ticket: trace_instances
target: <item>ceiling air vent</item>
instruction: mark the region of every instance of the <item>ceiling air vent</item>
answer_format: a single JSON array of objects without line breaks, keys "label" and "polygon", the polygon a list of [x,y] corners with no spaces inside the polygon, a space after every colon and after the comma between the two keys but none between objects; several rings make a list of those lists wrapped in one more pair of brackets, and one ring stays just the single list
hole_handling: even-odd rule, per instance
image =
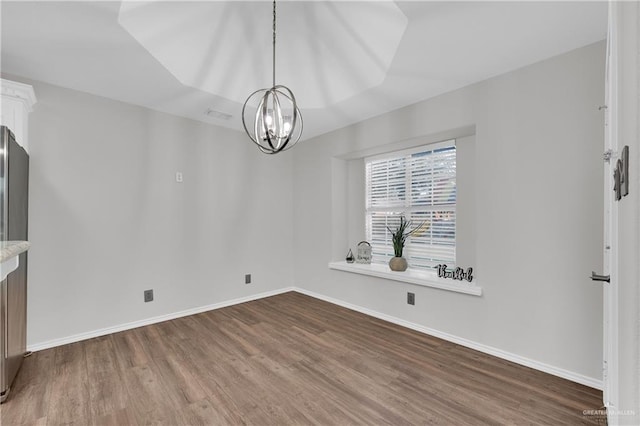
[{"label": "ceiling air vent", "polygon": [[230,114],[215,110],[209,108],[205,111],[205,115],[206,115],[213,118],[221,120],[228,120],[233,116]]}]

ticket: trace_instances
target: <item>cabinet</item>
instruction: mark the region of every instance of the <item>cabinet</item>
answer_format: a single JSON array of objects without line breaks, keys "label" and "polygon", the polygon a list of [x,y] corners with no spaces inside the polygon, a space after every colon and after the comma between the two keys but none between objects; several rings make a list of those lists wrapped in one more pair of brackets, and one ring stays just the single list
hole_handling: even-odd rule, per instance
[{"label": "cabinet", "polygon": [[4,79],[0,79],[1,97],[0,124],[8,127],[14,133],[16,141],[28,152],[28,115],[33,110],[33,106],[36,102],[35,93],[32,86],[25,84]]}]

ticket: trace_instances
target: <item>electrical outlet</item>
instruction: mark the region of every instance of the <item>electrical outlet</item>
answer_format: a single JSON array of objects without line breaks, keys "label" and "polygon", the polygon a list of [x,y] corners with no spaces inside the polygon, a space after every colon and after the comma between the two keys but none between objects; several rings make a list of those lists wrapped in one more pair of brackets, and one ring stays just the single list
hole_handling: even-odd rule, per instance
[{"label": "electrical outlet", "polygon": [[182,172],[176,172],[175,178],[177,183],[182,183],[183,181],[183,176]]},{"label": "electrical outlet", "polygon": [[245,277],[245,284],[250,284],[251,282],[251,274],[246,274]]},{"label": "electrical outlet", "polygon": [[408,292],[407,295],[407,303],[411,305],[415,305],[415,294],[410,292]]},{"label": "electrical outlet", "polygon": [[153,293],[153,289],[149,289],[151,290],[145,290],[144,293],[144,301],[145,303],[153,301],[154,298]]}]

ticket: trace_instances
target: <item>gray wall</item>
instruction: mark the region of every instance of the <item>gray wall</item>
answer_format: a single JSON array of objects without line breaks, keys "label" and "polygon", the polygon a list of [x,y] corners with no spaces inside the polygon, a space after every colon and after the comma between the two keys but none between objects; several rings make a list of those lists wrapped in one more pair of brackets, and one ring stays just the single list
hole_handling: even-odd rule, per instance
[{"label": "gray wall", "polygon": [[[594,382],[601,380],[602,338],[602,288],[588,281],[589,272],[602,267],[602,182],[603,116],[598,110],[604,99],[604,43],[599,43],[318,137],[294,149],[294,229],[295,283],[299,287],[318,294],[557,368]],[[358,228],[361,201],[349,199],[350,179],[360,183],[357,171],[349,163],[361,154],[415,144],[419,141],[467,135],[472,128],[474,149],[469,149],[461,165],[473,177],[460,182],[460,201],[474,214],[466,220],[461,250],[474,266],[477,282],[485,290],[482,298],[327,269],[328,261],[343,259],[349,247],[354,247],[361,235]],[[416,306],[406,305],[406,291],[416,293]]]},{"label": "gray wall", "polygon": [[[241,133],[58,87],[7,76],[11,79],[33,84],[38,101],[30,118],[31,179],[30,184],[30,223],[28,344],[32,346],[106,328],[292,286],[292,155],[265,156]],[[155,302],[143,304],[143,289],[155,289]],[[244,285],[244,273],[253,273],[253,285]],[[180,170],[185,182],[176,183],[174,174]]]},{"label": "gray wall", "polygon": [[[599,43],[301,143],[292,151],[276,156],[263,156],[240,133],[45,84],[4,76],[34,85],[39,102],[30,118],[31,179],[30,234],[29,345],[33,346],[110,327],[283,288],[291,285],[583,376],[599,381],[602,349],[602,289],[586,280],[590,271],[601,268],[602,190],[602,116],[597,109],[603,99],[604,43]],[[460,251],[473,267],[485,294],[477,297],[330,270],[326,262],[340,259],[359,241],[362,199],[355,199],[352,192],[362,181],[357,155],[465,135],[459,193],[465,213]],[[142,290],[154,287],[157,300],[144,304]],[[405,305],[405,292],[416,292],[416,306]],[[244,286],[244,273],[254,273],[254,285]],[[185,183],[175,183],[175,171],[183,171]]]}]

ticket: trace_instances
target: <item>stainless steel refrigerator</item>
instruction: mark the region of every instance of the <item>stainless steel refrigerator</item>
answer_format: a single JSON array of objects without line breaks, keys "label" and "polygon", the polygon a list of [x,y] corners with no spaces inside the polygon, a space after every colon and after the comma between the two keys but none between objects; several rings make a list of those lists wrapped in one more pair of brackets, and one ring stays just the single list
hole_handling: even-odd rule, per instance
[{"label": "stainless steel refrigerator", "polygon": [[[27,266],[27,252],[20,254],[18,268],[7,276],[1,283],[0,314],[0,402],[4,402],[8,396],[9,390],[21,365],[26,349]],[[16,143],[13,133],[6,126],[0,126],[0,241],[28,240],[28,192],[29,156],[23,148]]]}]

